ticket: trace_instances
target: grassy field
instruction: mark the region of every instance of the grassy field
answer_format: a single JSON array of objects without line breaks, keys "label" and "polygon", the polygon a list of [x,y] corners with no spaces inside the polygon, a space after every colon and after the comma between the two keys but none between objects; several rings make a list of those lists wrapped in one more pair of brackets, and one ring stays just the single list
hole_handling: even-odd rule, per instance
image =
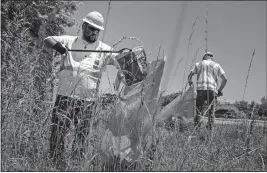
[{"label": "grassy field", "polygon": [[[267,121],[261,120],[244,119],[233,119],[227,118],[229,119],[225,118],[215,118],[215,123],[218,124],[222,125],[225,124],[230,124],[234,125],[241,124],[245,124],[249,125],[253,120],[253,125],[258,126],[262,126],[262,127],[266,125],[267,123]],[[206,121],[207,123],[208,119],[207,117],[203,117],[202,119],[205,123]]]},{"label": "grassy field", "polygon": [[[200,129],[195,130],[192,121],[184,122],[159,123],[156,127],[155,134],[155,144],[152,151],[141,158],[135,163],[113,163],[117,158],[110,158],[110,163],[105,163],[99,152],[102,134],[104,130],[98,117],[92,128],[87,145],[88,151],[84,159],[75,156],[72,152],[71,147],[74,128],[66,137],[66,144],[65,162],[58,166],[49,158],[49,144],[51,120],[51,114],[53,102],[52,97],[54,84],[53,80],[58,58],[50,49],[44,49],[43,39],[49,35],[62,35],[65,27],[75,26],[75,22],[72,18],[75,11],[79,11],[78,2],[60,1],[41,1],[37,4],[26,1],[4,1],[2,10],[3,20],[1,43],[1,165],[1,171],[32,171],[36,172],[43,171],[267,171],[267,127],[266,123],[260,126],[255,123],[246,123],[242,122],[236,123],[217,123],[214,128],[212,140],[203,123]],[[189,37],[183,83],[185,78],[187,62],[189,58],[191,39],[195,30],[194,27],[197,21],[198,16],[192,26],[192,31]],[[244,97],[250,69],[255,50],[254,50],[248,71],[243,97]],[[208,47],[208,26],[205,30],[206,52]],[[208,8],[205,17],[206,27],[208,23]],[[195,54],[192,64],[196,59],[199,48]],[[173,100],[179,93],[175,93],[171,96]],[[183,57],[176,65],[175,73]],[[114,46],[123,41],[121,38]],[[160,44],[158,56],[160,55],[161,46]],[[137,38],[129,37],[133,40]],[[177,56],[169,56],[174,58]]]},{"label": "grassy field", "polygon": [[[17,122],[14,118],[4,130],[2,130],[1,159],[1,170],[4,171],[94,171],[151,171],[267,171],[266,165],[267,155],[267,126],[257,126],[241,123],[235,125],[231,124],[216,124],[213,134],[212,140],[210,140],[204,123],[199,130],[194,130],[192,123],[176,122],[169,124],[165,124],[161,123],[156,126],[156,143],[153,154],[153,159],[147,156],[142,158],[132,166],[126,168],[122,168],[116,164],[110,164],[103,169],[105,164],[98,153],[100,147],[101,135],[103,131],[102,126],[98,125],[93,127],[87,158],[83,160],[73,157],[70,153],[66,152],[66,164],[62,167],[55,167],[53,163],[49,158],[49,121],[48,119],[46,125],[23,121]],[[21,123],[27,123],[27,127],[24,125]]]}]

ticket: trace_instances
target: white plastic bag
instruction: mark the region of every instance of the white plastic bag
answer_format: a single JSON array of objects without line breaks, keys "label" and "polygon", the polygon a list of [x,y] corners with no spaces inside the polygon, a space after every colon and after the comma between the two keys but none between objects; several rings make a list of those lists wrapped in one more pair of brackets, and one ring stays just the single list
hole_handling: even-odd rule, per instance
[{"label": "white plastic bag", "polygon": [[134,161],[138,159],[142,153],[141,144],[141,139],[148,133],[151,128],[152,124],[152,117],[156,111],[157,101],[158,92],[163,72],[165,61],[163,60],[154,61],[149,64],[148,73],[147,77],[143,81],[134,84],[130,86],[125,85],[123,91],[120,95],[115,107],[110,114],[107,124],[105,132],[102,139],[101,148],[104,158],[107,158],[115,156],[120,158],[121,160],[125,159],[128,161]]}]

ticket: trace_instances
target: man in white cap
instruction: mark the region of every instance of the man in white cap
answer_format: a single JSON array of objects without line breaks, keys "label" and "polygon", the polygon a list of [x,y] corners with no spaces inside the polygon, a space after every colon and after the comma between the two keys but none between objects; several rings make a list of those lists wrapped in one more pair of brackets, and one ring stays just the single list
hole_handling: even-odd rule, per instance
[{"label": "man in white cap", "polygon": [[[196,111],[196,115],[194,119],[194,122],[195,126],[199,124],[200,116],[199,116],[201,113],[203,109],[204,102],[207,101],[209,107],[215,97],[219,96],[218,97],[223,95],[222,92],[227,82],[226,76],[224,71],[221,66],[217,63],[213,61],[213,54],[210,52],[205,52],[204,56],[202,61],[195,64],[192,69],[188,77],[188,82],[190,86],[193,82],[192,81],[192,77],[195,73],[197,76],[197,86]],[[218,82],[219,76],[222,80],[220,87],[218,87]],[[208,112],[210,116],[211,115],[213,107],[212,108],[212,104]],[[214,120],[209,120],[208,123],[212,121]],[[211,127],[210,124],[206,127]],[[212,118],[211,116],[208,117]]]},{"label": "man in white cap", "polygon": [[114,65],[114,59],[117,54],[113,53],[93,52],[76,52],[68,51],[68,49],[100,50],[111,50],[111,47],[104,43],[98,40],[99,32],[104,30],[104,20],[102,16],[99,12],[93,11],[88,14],[83,20],[82,27],[82,33],[78,36],[70,36],[66,35],[62,36],[50,36],[44,39],[45,47],[52,48],[62,54],[60,66],[60,70],[57,74],[59,81],[55,103],[52,115],[52,129],[50,141],[50,153],[53,158],[59,159],[62,155],[64,151],[64,139],[68,131],[73,123],[76,131],[75,140],[73,147],[74,149],[77,143],[77,139],[82,142],[77,147],[80,154],[84,155],[84,143],[89,131],[89,124],[92,112],[92,109],[96,102],[99,80],[100,82],[102,68],[107,65]]}]

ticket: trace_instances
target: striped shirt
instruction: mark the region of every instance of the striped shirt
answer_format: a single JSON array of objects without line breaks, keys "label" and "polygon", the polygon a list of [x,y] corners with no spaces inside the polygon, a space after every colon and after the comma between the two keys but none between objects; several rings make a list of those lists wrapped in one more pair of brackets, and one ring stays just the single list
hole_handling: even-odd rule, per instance
[{"label": "striped shirt", "polygon": [[217,63],[213,61],[209,60],[203,60],[203,61],[196,63],[193,67],[191,71],[193,74],[197,74],[197,90],[211,90],[216,92],[217,94],[218,92],[218,80],[221,75],[225,73],[221,66]]}]

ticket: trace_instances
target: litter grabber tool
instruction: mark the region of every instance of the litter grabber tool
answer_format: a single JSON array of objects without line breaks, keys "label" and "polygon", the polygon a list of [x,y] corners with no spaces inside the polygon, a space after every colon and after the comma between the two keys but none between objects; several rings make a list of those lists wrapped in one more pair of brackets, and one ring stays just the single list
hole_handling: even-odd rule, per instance
[{"label": "litter grabber tool", "polygon": [[[124,79],[125,83],[129,86],[133,84],[141,81],[146,77],[147,59],[145,51],[142,47],[138,47],[131,49],[127,48],[123,48],[117,51],[111,50],[83,50],[69,49],[67,48],[68,51],[73,52],[86,52],[105,53],[116,53],[120,54],[116,57],[117,62],[120,67],[121,74]],[[117,74],[117,75],[121,76],[118,74]]]},{"label": "litter grabber tool", "polygon": [[103,53],[122,53],[126,50],[128,50],[130,52],[133,50],[128,48],[124,48],[117,51],[111,50],[90,50],[76,49],[67,49],[68,51],[75,52],[88,52]]},{"label": "litter grabber tool", "polygon": [[52,48],[61,54],[65,54],[67,51],[76,52],[87,52],[104,53],[122,53],[126,50],[128,50],[128,52],[130,52],[133,50],[128,48],[124,48],[122,49],[117,51],[111,50],[93,50],[77,49],[69,49],[69,48],[64,46],[59,42],[55,41],[57,40],[52,39],[48,41],[47,40],[46,44],[50,45]]},{"label": "litter grabber tool", "polygon": [[58,42],[53,46],[53,50],[54,49],[61,54],[65,54],[67,51],[72,52],[81,52],[102,53],[118,53],[117,57],[116,55],[116,60],[120,68],[120,74],[116,74],[119,75],[123,78],[124,78],[124,82],[129,86],[135,83],[137,83],[141,81],[146,77],[147,73],[146,74],[147,66],[147,59],[145,51],[143,47],[138,47],[131,49],[127,48],[123,48],[119,50],[115,51],[116,50],[96,50],[76,49],[69,49],[69,48],[62,45],[62,44]]}]

